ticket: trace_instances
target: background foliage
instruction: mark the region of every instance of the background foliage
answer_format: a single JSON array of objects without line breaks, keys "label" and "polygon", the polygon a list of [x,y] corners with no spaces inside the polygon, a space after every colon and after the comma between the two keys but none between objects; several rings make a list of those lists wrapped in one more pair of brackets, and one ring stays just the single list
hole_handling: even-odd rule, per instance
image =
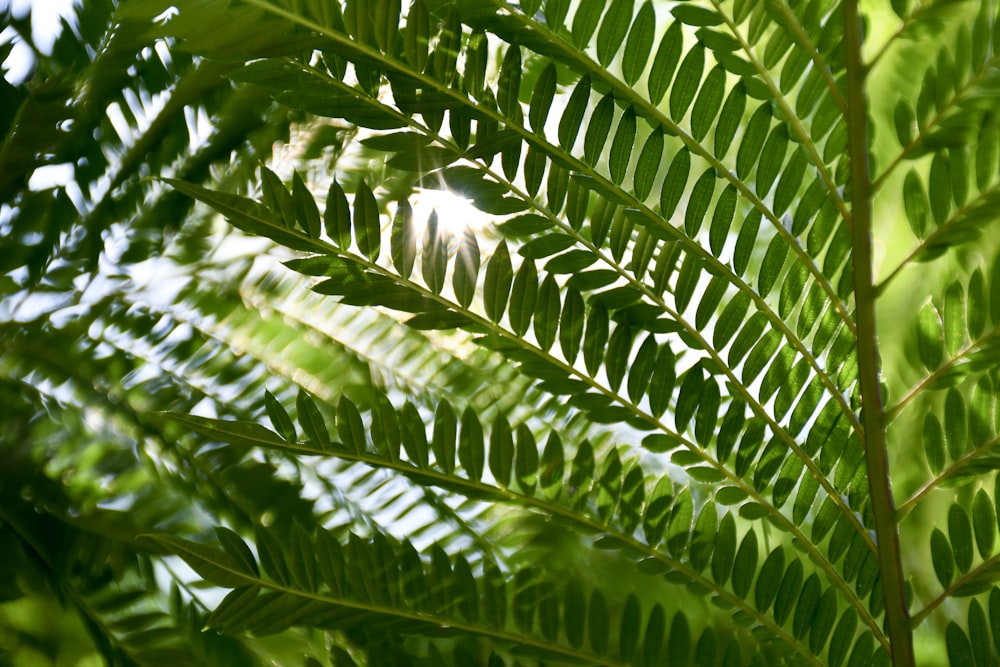
[{"label": "background foliage", "polygon": [[[864,46],[854,46],[853,1],[429,0],[337,3],[299,0],[89,0],[73,9],[50,49],[26,16],[4,9],[0,91],[0,449],[0,664],[641,665],[910,664],[911,633],[918,664],[993,665],[1000,654],[997,443],[998,235],[997,13],[995,2],[899,1],[862,7]],[[866,312],[876,313],[879,338],[867,334]],[[32,69],[19,79],[9,70],[27,57]],[[864,251],[870,217],[875,254]],[[885,456],[890,476],[871,473]]]}]

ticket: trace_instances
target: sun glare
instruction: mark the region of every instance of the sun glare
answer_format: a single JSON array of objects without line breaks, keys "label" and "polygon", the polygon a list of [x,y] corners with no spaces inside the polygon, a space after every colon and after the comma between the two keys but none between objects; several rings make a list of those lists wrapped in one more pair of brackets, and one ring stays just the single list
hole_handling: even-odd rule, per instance
[{"label": "sun glare", "polygon": [[433,210],[437,212],[439,229],[446,231],[455,238],[459,238],[468,230],[475,232],[483,227],[487,221],[487,215],[475,208],[469,200],[445,189],[416,189],[410,199],[416,228],[422,232]]}]

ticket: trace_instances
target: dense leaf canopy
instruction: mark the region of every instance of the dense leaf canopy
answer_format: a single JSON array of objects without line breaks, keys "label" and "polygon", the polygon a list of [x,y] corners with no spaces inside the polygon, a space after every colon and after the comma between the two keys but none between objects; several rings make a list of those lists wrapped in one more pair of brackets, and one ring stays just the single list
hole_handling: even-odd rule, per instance
[{"label": "dense leaf canopy", "polygon": [[52,45],[19,7],[0,10],[0,523],[0,665],[713,665],[994,665],[1000,660],[999,441],[1000,217],[1000,22],[994,1],[898,0],[859,9],[856,0],[86,0],[65,17]]}]

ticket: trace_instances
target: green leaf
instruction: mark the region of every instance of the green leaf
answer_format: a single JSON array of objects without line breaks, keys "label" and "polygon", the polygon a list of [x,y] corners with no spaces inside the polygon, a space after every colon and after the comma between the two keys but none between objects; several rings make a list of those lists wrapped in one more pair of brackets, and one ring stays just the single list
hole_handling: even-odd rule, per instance
[{"label": "green leaf", "polygon": [[757,167],[756,188],[758,195],[764,197],[770,190],[784,162],[789,138],[787,129],[785,125],[779,123],[771,132],[763,147]]},{"label": "green leaf", "polygon": [[742,599],[746,599],[753,581],[756,574],[758,551],[756,535],[752,529],[745,534],[735,557],[732,574],[732,587],[737,596]]},{"label": "green leaf", "polygon": [[595,165],[609,136],[614,114],[614,103],[612,94],[608,94],[603,97],[594,108],[585,136],[584,147],[584,158],[588,164]]},{"label": "green leaf", "polygon": [[973,555],[972,529],[968,515],[961,505],[954,504],[949,508],[948,521],[948,531],[955,562],[961,572],[966,574],[971,566]]},{"label": "green leaf", "polygon": [[321,228],[320,214],[316,203],[297,170],[296,170],[293,174],[293,191],[292,195],[295,202],[296,217],[301,227],[311,239],[319,239]]},{"label": "green leaf", "polygon": [[470,408],[466,408],[461,417],[461,429],[458,444],[458,457],[461,465],[470,480],[477,481],[481,480],[485,462],[484,443],[482,427],[474,411]]},{"label": "green leaf", "polygon": [[650,102],[655,105],[659,105],[669,87],[682,52],[683,36],[680,22],[672,22],[664,34],[654,57],[647,84]]},{"label": "green leaf", "polygon": [[694,139],[699,142],[705,137],[716,118],[723,100],[726,78],[724,69],[717,65],[709,73],[702,84],[693,108],[691,116],[691,132]]},{"label": "green leaf", "polygon": [[426,223],[421,258],[421,269],[425,284],[435,294],[440,294],[445,282],[450,244],[450,239],[446,231],[439,228],[439,222],[436,210],[432,210]]},{"label": "green leaf", "polygon": [[539,347],[547,352],[554,342],[559,324],[560,308],[560,300],[559,287],[552,274],[547,274],[539,288],[534,315],[534,334]]},{"label": "green leaf", "polygon": [[958,624],[952,621],[948,623],[945,634],[946,645],[950,665],[974,665],[975,661],[971,645],[968,637]]},{"label": "green leaf", "polygon": [[660,164],[664,158],[664,139],[662,127],[657,126],[646,139],[635,166],[633,178],[634,191],[637,199],[643,201],[647,198],[653,187]]},{"label": "green leaf", "polygon": [[457,418],[451,405],[446,401],[441,401],[438,405],[435,415],[431,447],[434,454],[436,465],[448,475],[453,474],[455,463],[457,429]]},{"label": "green leaf", "polygon": [[619,633],[619,643],[620,653],[626,661],[630,661],[635,654],[642,625],[641,609],[638,597],[633,593],[626,598]]},{"label": "green leaf", "polygon": [[561,117],[558,129],[559,146],[568,151],[572,149],[583,122],[584,115],[589,105],[591,83],[588,76],[583,76],[574,88],[572,92]]},{"label": "green leaf", "polygon": [[674,155],[663,182],[660,203],[661,215],[666,220],[673,216],[675,210],[685,190],[690,169],[690,152],[685,148]]},{"label": "green leaf", "polygon": [[712,26],[721,24],[724,20],[720,15],[709,9],[695,5],[685,4],[674,5],[670,12],[681,22],[687,25],[696,26]]},{"label": "green leaf", "polygon": [[920,178],[913,168],[905,176],[903,187],[903,199],[905,212],[912,231],[917,238],[923,239],[928,234],[928,217],[930,206]]},{"label": "green leaf", "polygon": [[950,188],[946,184],[951,184],[950,165],[947,153],[939,150],[932,159],[929,180],[935,186],[929,191],[930,201],[930,209],[935,223],[939,226],[947,221],[951,206],[952,193]]},{"label": "green leaf", "polygon": [[737,192],[735,186],[729,185],[723,191],[717,200],[711,223],[709,240],[712,253],[718,257],[722,252],[725,243],[730,233],[736,210]]},{"label": "green leaf", "polygon": [[768,104],[762,104],[754,111],[745,127],[743,136],[737,153],[736,168],[737,174],[744,178],[748,178],[753,167],[756,163],[767,138],[771,119],[771,112]]},{"label": "green leaf", "polygon": [[307,438],[318,449],[325,450],[330,448],[331,442],[325,421],[312,397],[300,388],[297,396],[296,403],[299,422]]},{"label": "green leaf", "polygon": [[581,0],[574,16],[571,29],[573,41],[578,48],[583,49],[588,45],[592,36],[598,25],[606,0]]},{"label": "green leaf", "polygon": [[535,84],[529,105],[528,121],[531,129],[538,134],[543,134],[544,126],[553,101],[556,90],[557,76],[555,64],[550,62],[543,70]]},{"label": "green leaf", "polygon": [[945,445],[943,432],[937,417],[931,414],[927,414],[924,419],[923,430],[923,444],[925,456],[929,467],[934,474],[938,474],[943,470],[945,462]]},{"label": "green leaf", "polygon": [[705,48],[699,44],[692,48],[681,63],[676,80],[671,88],[670,103],[670,111],[671,117],[678,121],[684,116],[701,86],[701,79],[704,67],[705,55]]},{"label": "green leaf", "polygon": [[632,148],[635,142],[636,128],[636,117],[634,108],[630,107],[623,113],[613,140],[609,156],[609,168],[612,180],[616,185],[620,185],[624,180],[630,161]]},{"label": "green leaf", "polygon": [[976,493],[972,506],[972,521],[977,545],[981,557],[985,560],[992,556],[997,533],[997,521],[994,510],[993,503],[985,490],[981,489]]},{"label": "green leaf", "polygon": [[709,167],[697,180],[692,191],[685,214],[685,231],[689,237],[693,238],[697,235],[706,216],[714,194],[716,179],[715,170]]},{"label": "green leaf", "polygon": [[480,268],[480,252],[475,233],[467,227],[463,230],[462,235],[457,244],[453,277],[453,287],[456,298],[461,306],[468,308],[474,299],[476,292],[476,285]]},{"label": "green leaf", "polygon": [[358,454],[364,453],[367,447],[364,427],[360,413],[354,403],[345,396],[341,396],[337,408],[337,428],[341,442]]},{"label": "green leaf", "polygon": [[584,328],[584,303],[579,291],[572,286],[567,286],[565,292],[565,298],[559,325],[559,333],[560,349],[566,361],[572,364],[575,360],[580,347]]},{"label": "green leaf", "polygon": [[714,136],[714,151],[716,156],[721,158],[727,154],[734,138],[741,124],[746,105],[746,93],[745,86],[741,83],[737,83],[731,90],[719,115]]},{"label": "green leaf", "polygon": [[737,240],[732,261],[734,270],[737,274],[742,276],[748,268],[756,240],[762,215],[759,210],[754,209],[743,222]]},{"label": "green leaf", "polygon": [[931,555],[932,562],[936,576],[943,587],[947,588],[951,583],[954,571],[954,562],[951,547],[946,536],[939,529],[935,528],[932,532],[930,541]]},{"label": "green leaf", "polygon": [[353,221],[356,238],[359,248],[369,259],[374,260],[378,257],[381,245],[381,229],[378,205],[372,192],[365,182],[361,181],[358,186],[354,204],[355,205]]},{"label": "green leaf", "polygon": [[533,261],[529,259],[524,259],[514,279],[510,294],[510,302],[508,310],[508,314],[512,330],[520,337],[528,330],[533,313],[538,293],[537,271]]},{"label": "green leaf", "polygon": [[174,536],[162,535],[139,535],[139,541],[157,550],[163,550],[180,557],[202,578],[215,585],[227,588],[235,588],[255,583],[257,578],[248,573],[246,565],[221,550]]},{"label": "green leaf", "polygon": [[294,443],[297,438],[296,432],[294,424],[282,405],[278,401],[269,391],[265,390],[264,400],[267,413],[272,424],[275,429],[287,442]]},{"label": "green leaf", "polygon": [[607,307],[599,301],[591,309],[587,319],[583,342],[583,352],[585,367],[591,376],[595,376],[602,362],[608,338],[608,325],[609,321]]},{"label": "green leaf", "polygon": [[780,586],[785,567],[785,560],[783,548],[779,546],[774,549],[765,560],[761,568],[756,584],[754,600],[756,608],[762,612],[767,611],[776,597]]},{"label": "green leaf", "polygon": [[622,71],[625,82],[632,87],[639,79],[647,64],[652,48],[656,27],[655,14],[651,0],[647,0],[640,8],[634,20],[630,29],[622,59]]},{"label": "green leaf", "polygon": [[225,552],[236,562],[240,565],[242,572],[249,577],[259,577],[259,573],[256,561],[252,552],[249,547],[237,533],[223,526],[216,526],[214,529],[216,535]]},{"label": "green leaf", "polygon": [[516,43],[507,47],[500,69],[500,73],[497,85],[497,104],[500,111],[509,118],[514,119],[518,118],[520,113],[519,93],[522,76],[522,68],[521,49]]},{"label": "green leaf", "polygon": [[606,67],[614,57],[626,36],[632,16],[633,8],[633,0],[612,0],[611,5],[605,14],[598,33],[596,47],[598,59],[601,65]]},{"label": "green leaf", "polygon": [[494,322],[499,322],[507,308],[507,304],[513,280],[513,272],[509,252],[505,242],[501,241],[495,250],[487,265],[484,282],[484,306],[488,317]]},{"label": "green leaf", "polygon": [[937,310],[932,303],[927,303],[921,309],[919,313],[917,332],[917,341],[919,358],[927,370],[933,371],[940,366],[943,354],[943,327]]},{"label": "green leaf", "polygon": [[588,634],[591,646],[597,655],[603,655],[607,652],[609,637],[609,614],[606,599],[599,589],[594,589],[591,594],[588,610]]},{"label": "green leaf", "polygon": [[429,448],[426,436],[426,432],[423,420],[418,410],[411,402],[406,401],[399,413],[400,421],[400,434],[403,447],[410,461],[419,467],[423,468],[428,466],[428,454]]},{"label": "green leaf", "polygon": [[513,436],[509,424],[505,418],[501,415],[494,421],[490,437],[489,462],[490,470],[498,484],[505,488],[509,486],[513,467],[514,447]]}]

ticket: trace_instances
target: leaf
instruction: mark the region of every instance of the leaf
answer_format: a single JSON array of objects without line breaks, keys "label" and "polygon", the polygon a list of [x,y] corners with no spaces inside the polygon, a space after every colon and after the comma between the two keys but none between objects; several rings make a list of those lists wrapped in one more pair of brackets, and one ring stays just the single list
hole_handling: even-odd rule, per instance
[{"label": "leaf", "polygon": [[259,577],[259,574],[256,561],[249,547],[240,536],[230,529],[222,526],[216,526],[214,529],[217,537],[225,552],[235,561],[240,565],[241,571],[249,577]]},{"label": "leaf", "polygon": [[510,302],[508,310],[508,315],[512,330],[520,337],[528,330],[534,310],[538,292],[537,271],[532,260],[526,259],[520,266],[514,279],[510,294]]},{"label": "leaf", "polygon": [[672,118],[679,121],[686,113],[701,85],[701,79],[704,67],[705,51],[704,46],[697,45],[690,50],[681,63],[676,80],[671,88],[670,105],[670,113]]},{"label": "leaf", "polygon": [[934,154],[931,164],[929,183],[936,185],[929,191],[930,209],[935,223],[939,226],[947,221],[951,206],[951,189],[945,185],[951,183],[950,168],[948,156],[943,150]]},{"label": "leaf", "polygon": [[779,546],[774,549],[765,560],[761,568],[757,581],[754,600],[756,608],[762,612],[767,611],[776,597],[781,584],[781,577],[785,568],[784,550]]},{"label": "leaf", "polygon": [[936,528],[932,531],[930,543],[931,553],[931,558],[935,573],[942,586],[946,588],[950,585],[953,576],[954,568],[954,562],[951,547],[946,536],[938,529]]},{"label": "leaf", "polygon": [[609,158],[609,168],[612,180],[616,185],[620,185],[624,180],[630,161],[632,148],[635,142],[636,126],[636,116],[633,108],[629,107],[622,115],[612,143]]},{"label": "leaf", "polygon": [[691,129],[692,137],[699,142],[706,136],[718,113],[723,100],[726,78],[724,69],[717,65],[708,74],[701,86],[691,114]]},{"label": "leaf", "polygon": [[714,169],[708,168],[697,180],[691,194],[685,214],[685,231],[692,239],[697,235],[706,216],[714,194],[716,178]]},{"label": "leaf", "polygon": [[483,431],[480,422],[471,408],[466,408],[461,417],[461,429],[458,444],[458,458],[469,479],[473,481],[479,481],[482,475],[485,461]]},{"label": "leaf", "polygon": [[271,422],[277,432],[288,442],[294,443],[297,439],[296,432],[293,422],[284,408],[270,392],[265,389],[265,407]]},{"label": "leaf", "polygon": [[606,344],[608,339],[608,309],[601,303],[597,303],[591,309],[587,319],[585,332],[583,340],[583,352],[585,365],[588,373],[592,376],[596,374],[602,362]]},{"label": "leaf", "polygon": [[353,220],[356,238],[359,249],[370,259],[375,260],[379,255],[381,243],[381,229],[378,206],[373,193],[363,180],[359,183],[354,203],[355,207]]},{"label": "leaf", "polygon": [[484,306],[488,317],[494,322],[499,322],[507,308],[507,304],[513,280],[513,272],[509,253],[505,242],[501,241],[487,265],[484,286]]},{"label": "leaf", "polygon": [[675,154],[668,169],[662,185],[660,204],[661,214],[665,220],[672,216],[685,190],[690,168],[690,152],[685,148]]},{"label": "leaf", "polygon": [[451,405],[446,401],[441,401],[438,405],[435,415],[431,447],[434,454],[436,465],[450,476],[454,469],[455,462],[457,427],[457,418]]},{"label": "leaf", "polygon": [[727,154],[734,138],[741,124],[746,104],[746,92],[743,83],[737,83],[730,92],[723,106],[716,124],[713,147],[716,156],[720,158]]},{"label": "leaf", "polygon": [[585,136],[584,147],[584,159],[589,165],[594,165],[597,161],[609,136],[614,113],[614,107],[613,96],[609,94],[603,97],[594,108]]},{"label": "leaf", "polygon": [[343,444],[359,454],[364,453],[367,447],[364,428],[361,416],[355,404],[345,396],[342,396],[338,402],[337,411],[337,427],[339,436]]},{"label": "leaf", "polygon": [[170,535],[139,535],[140,543],[145,543],[158,550],[165,550],[169,553],[180,556],[199,576],[213,584],[228,588],[235,588],[255,583],[257,577],[248,573],[247,566],[224,552],[214,548]]},{"label": "leaf", "polygon": [[682,52],[683,38],[680,22],[672,22],[664,34],[654,57],[647,84],[650,102],[655,105],[659,105],[669,87]]},{"label": "leaf", "polygon": [[640,8],[633,22],[629,32],[622,58],[622,71],[625,82],[632,87],[639,79],[647,64],[652,48],[656,27],[655,14],[651,0],[646,0]]},{"label": "leaf", "polygon": [[561,117],[558,129],[558,136],[560,147],[567,151],[572,149],[582,124],[585,112],[588,108],[591,88],[591,83],[589,77],[583,76],[574,88],[571,94]]},{"label": "leaf", "polygon": [[300,388],[297,396],[296,403],[299,422],[307,438],[318,449],[325,450],[330,448],[331,442],[325,421],[312,397]]},{"label": "leaf", "polygon": [[646,139],[635,166],[633,178],[634,191],[637,199],[641,201],[645,200],[651,191],[660,165],[664,157],[664,141],[662,128],[657,125]]},{"label": "leaf", "polygon": [[743,136],[737,153],[736,168],[737,174],[744,178],[748,178],[751,170],[758,158],[767,138],[767,134],[771,118],[770,105],[762,104],[754,111],[746,125]]},{"label": "leaf", "polygon": [[948,519],[949,537],[955,562],[961,572],[966,574],[971,566],[973,554],[972,530],[968,516],[964,509],[959,504],[953,504],[949,510]]},{"label": "leaf", "polygon": [[671,13],[682,23],[693,26],[712,26],[721,24],[723,21],[722,17],[712,10],[698,6],[685,4],[675,6],[671,9]]},{"label": "leaf", "polygon": [[440,294],[445,282],[450,242],[447,232],[439,228],[439,222],[436,210],[432,210],[426,224],[421,257],[421,270],[425,283],[433,294]]},{"label": "leaf", "polygon": [[612,0],[611,5],[605,14],[598,33],[596,46],[598,59],[601,65],[606,67],[614,57],[626,36],[633,11],[633,0]]},{"label": "leaf", "polygon": [[514,447],[513,436],[509,424],[505,418],[501,415],[494,421],[490,437],[489,462],[490,470],[494,478],[500,486],[505,488],[509,486],[513,467]]},{"label": "leaf", "polygon": [[745,534],[735,558],[732,574],[732,586],[735,594],[742,599],[746,599],[756,573],[758,552],[756,536],[752,529]]},{"label": "leaf", "polygon": [[945,638],[950,665],[971,665],[975,663],[973,652],[968,636],[963,631],[959,625],[952,621],[948,623],[945,633]]},{"label": "leaf", "polygon": [[592,647],[596,654],[601,655],[605,654],[608,648],[609,626],[609,617],[606,599],[599,589],[594,589],[591,594],[588,609],[588,636]]},{"label": "leaf", "polygon": [[316,203],[297,170],[296,170],[293,174],[293,198],[295,202],[296,217],[301,227],[311,239],[318,239],[321,231],[320,215]]},{"label": "leaf", "polygon": [[943,354],[943,327],[937,310],[932,303],[927,303],[921,309],[919,313],[917,332],[917,341],[919,358],[927,370],[933,371],[940,366]]},{"label": "leaf", "polygon": [[992,501],[984,490],[980,489],[976,494],[972,506],[972,523],[980,556],[985,560],[992,556],[997,532],[997,521]]},{"label": "leaf", "polygon": [[929,414],[925,415],[923,427],[923,443],[925,456],[929,467],[934,474],[938,474],[943,470],[945,462],[945,445],[943,432],[939,421],[936,416]]},{"label": "leaf", "polygon": [[538,134],[542,134],[549,111],[556,91],[557,75],[555,64],[550,62],[543,70],[535,84],[530,101],[528,118],[531,129]]},{"label": "leaf", "polygon": [[769,192],[784,162],[789,138],[787,129],[785,125],[779,123],[771,132],[763,147],[757,167],[756,186],[757,193],[762,197]]},{"label": "leaf", "polygon": [[418,410],[411,402],[406,401],[399,413],[401,442],[409,460],[419,467],[424,468],[428,466],[429,461],[428,454],[429,448],[426,436],[426,432],[423,420]]},{"label": "leaf", "polygon": [[476,236],[470,228],[466,227],[463,231],[462,235],[457,244],[453,277],[453,287],[457,301],[463,308],[468,308],[474,299],[476,292],[476,285],[480,268],[480,252]]},{"label": "leaf", "polygon": [[581,0],[574,16],[571,29],[573,41],[578,48],[582,49],[588,45],[592,36],[598,25],[606,0]]}]

